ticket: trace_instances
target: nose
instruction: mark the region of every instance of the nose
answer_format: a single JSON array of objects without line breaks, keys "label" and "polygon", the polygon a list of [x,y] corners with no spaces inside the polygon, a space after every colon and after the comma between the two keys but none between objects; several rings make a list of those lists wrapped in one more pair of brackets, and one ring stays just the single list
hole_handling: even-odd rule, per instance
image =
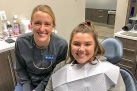
[{"label": "nose", "polygon": [[45,29],[45,27],[43,23],[40,27],[40,31],[44,31]]},{"label": "nose", "polygon": [[84,51],[85,49],[86,48],[82,45],[83,46],[80,46],[78,50],[80,51]]}]

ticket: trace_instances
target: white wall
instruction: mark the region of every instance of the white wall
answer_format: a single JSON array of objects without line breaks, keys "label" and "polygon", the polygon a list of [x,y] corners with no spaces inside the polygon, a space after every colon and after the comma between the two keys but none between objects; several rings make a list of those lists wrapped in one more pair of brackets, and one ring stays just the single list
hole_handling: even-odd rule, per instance
[{"label": "white wall", "polygon": [[115,23],[114,32],[115,33],[121,30],[122,28],[125,24],[127,12],[128,4],[129,0],[117,0],[117,4],[116,13]]},{"label": "white wall", "polygon": [[[0,11],[3,10],[6,12],[7,18],[7,19],[11,21],[14,14],[17,14],[20,20],[23,18],[31,19],[30,18],[32,10],[36,5],[41,4],[46,4],[50,6],[53,10],[55,14],[56,18],[56,26],[57,24],[56,28],[58,32],[59,35],[67,39],[68,41],[71,32],[74,27],[79,23],[85,20],[85,0],[0,0]],[[1,26],[0,28],[1,31]],[[1,21],[0,24],[1,25]]]},{"label": "white wall", "polygon": [[92,8],[101,9],[105,9],[116,10],[117,0],[86,0],[86,8]]}]

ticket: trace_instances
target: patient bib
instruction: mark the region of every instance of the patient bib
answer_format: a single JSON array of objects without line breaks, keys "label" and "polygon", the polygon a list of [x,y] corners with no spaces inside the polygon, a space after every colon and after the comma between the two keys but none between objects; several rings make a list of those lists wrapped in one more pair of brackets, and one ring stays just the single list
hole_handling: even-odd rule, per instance
[{"label": "patient bib", "polygon": [[98,61],[96,65],[95,63],[94,65],[90,63],[82,64],[77,64],[71,65],[73,64],[68,64],[56,72],[52,75],[52,82],[54,91],[108,91],[110,87],[117,84],[118,79],[120,71],[118,67],[112,64],[111,63]]}]

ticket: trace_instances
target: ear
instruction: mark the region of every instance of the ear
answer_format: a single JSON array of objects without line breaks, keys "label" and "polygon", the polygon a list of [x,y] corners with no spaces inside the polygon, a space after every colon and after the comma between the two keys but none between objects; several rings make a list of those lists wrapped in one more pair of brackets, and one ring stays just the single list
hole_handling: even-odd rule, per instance
[{"label": "ear", "polygon": [[32,27],[32,21],[29,26],[30,30],[34,29]]}]

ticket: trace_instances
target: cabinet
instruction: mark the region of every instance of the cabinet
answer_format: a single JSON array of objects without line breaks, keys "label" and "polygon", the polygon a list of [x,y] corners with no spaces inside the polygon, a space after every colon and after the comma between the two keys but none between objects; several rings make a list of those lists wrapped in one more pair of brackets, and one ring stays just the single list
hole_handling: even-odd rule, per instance
[{"label": "cabinet", "polygon": [[9,50],[11,51],[7,51],[0,53],[0,62],[1,60],[0,65],[0,73],[1,71],[0,78],[0,91],[14,91],[14,90],[16,83],[15,72],[13,67],[14,55],[14,50]]},{"label": "cabinet", "polygon": [[136,64],[137,66],[137,40],[133,40],[119,37],[116,36],[116,38],[118,38],[123,44],[123,55],[122,60],[119,64],[118,62],[118,66],[123,67],[127,67],[125,68],[129,69],[135,76],[137,80]]},{"label": "cabinet", "polygon": [[115,23],[115,14],[108,14],[108,25],[114,25]]},{"label": "cabinet", "polygon": [[89,9],[89,16],[90,14],[89,19],[90,20],[94,22],[98,22],[98,10],[96,9]]},{"label": "cabinet", "polygon": [[13,77],[14,75],[13,80],[15,85],[16,85],[18,78],[17,74],[14,68],[15,62],[15,50],[13,49],[11,50],[9,50],[12,62],[12,64],[13,64],[11,68],[12,68],[13,72]]},{"label": "cabinet", "polygon": [[107,24],[108,16],[108,10],[98,9],[98,21],[99,23],[103,23]]},{"label": "cabinet", "polygon": [[107,24],[108,14],[108,10],[104,9],[96,9],[90,8],[86,8],[85,12],[86,10],[85,14],[85,18],[86,20],[90,20],[94,22],[103,23]]}]

